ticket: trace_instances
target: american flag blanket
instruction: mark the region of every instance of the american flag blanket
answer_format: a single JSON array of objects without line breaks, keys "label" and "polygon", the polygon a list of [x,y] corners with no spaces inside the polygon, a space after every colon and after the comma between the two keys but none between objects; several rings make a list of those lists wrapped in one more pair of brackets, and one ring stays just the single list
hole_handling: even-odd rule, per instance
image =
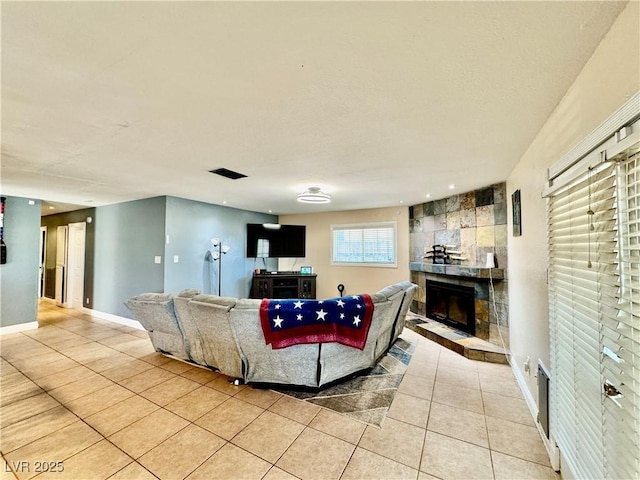
[{"label": "american flag blanket", "polygon": [[280,349],[292,345],[325,342],[336,342],[363,350],[373,314],[374,306],[369,294],[356,295],[322,300],[294,299],[263,299],[260,308],[260,320],[266,344],[271,344],[273,349]]}]

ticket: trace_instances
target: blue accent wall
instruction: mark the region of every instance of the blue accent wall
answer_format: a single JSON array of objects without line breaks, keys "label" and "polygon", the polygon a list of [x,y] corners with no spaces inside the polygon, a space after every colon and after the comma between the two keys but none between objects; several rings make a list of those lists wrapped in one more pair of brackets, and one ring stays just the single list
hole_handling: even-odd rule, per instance
[{"label": "blue accent wall", "polygon": [[[147,292],[163,292],[164,285],[165,215],[166,196],[147,199],[105,206],[96,208],[94,222],[95,233],[94,288],[93,309],[100,311],[125,317],[132,318],[132,313],[122,304],[127,298]],[[154,263],[155,256],[161,256],[161,264]]]},{"label": "blue accent wall", "polygon": [[[194,288],[206,293],[218,294],[218,274],[221,260],[221,296],[248,297],[253,271],[257,268],[277,269],[277,261],[271,258],[265,262],[261,259],[246,258],[246,223],[273,223],[278,221],[277,216],[188,200],[174,197],[167,197],[166,208],[166,233],[169,241],[165,248],[166,261],[164,268],[164,288],[166,292],[176,293],[185,288]],[[210,240],[213,236],[220,239],[231,248],[220,260],[213,260],[208,252],[212,248]],[[174,263],[174,256],[178,256],[178,263]]]},{"label": "blue accent wall", "polygon": [[7,263],[0,266],[0,326],[4,327],[14,325],[36,321],[37,309],[39,254],[40,218],[41,201],[35,200],[33,205],[29,205],[30,199],[15,197],[6,197],[4,221],[4,239],[7,246]]}]

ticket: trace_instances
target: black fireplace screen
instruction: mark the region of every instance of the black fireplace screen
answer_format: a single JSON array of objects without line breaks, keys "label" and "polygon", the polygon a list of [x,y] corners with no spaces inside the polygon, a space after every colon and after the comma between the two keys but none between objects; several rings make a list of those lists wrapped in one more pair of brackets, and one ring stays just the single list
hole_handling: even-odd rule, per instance
[{"label": "black fireplace screen", "polygon": [[462,286],[427,280],[426,285],[426,311],[427,317],[429,317],[473,335],[475,334],[475,293],[473,287]]}]

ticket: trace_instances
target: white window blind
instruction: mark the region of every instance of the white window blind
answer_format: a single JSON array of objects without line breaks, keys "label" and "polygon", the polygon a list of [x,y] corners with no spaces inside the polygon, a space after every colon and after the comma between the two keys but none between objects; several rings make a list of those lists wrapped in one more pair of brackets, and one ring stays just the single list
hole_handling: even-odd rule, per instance
[{"label": "white window blind", "polygon": [[552,380],[551,387],[551,422],[553,434],[564,457],[578,478],[637,478],[640,473],[640,254],[640,174],[637,159],[602,164],[581,176],[551,196],[548,203],[549,287]]},{"label": "white window blind", "polygon": [[331,226],[332,240],[332,265],[363,265],[396,267],[397,263],[396,258],[396,222],[385,222],[381,223],[350,225],[335,225]]}]

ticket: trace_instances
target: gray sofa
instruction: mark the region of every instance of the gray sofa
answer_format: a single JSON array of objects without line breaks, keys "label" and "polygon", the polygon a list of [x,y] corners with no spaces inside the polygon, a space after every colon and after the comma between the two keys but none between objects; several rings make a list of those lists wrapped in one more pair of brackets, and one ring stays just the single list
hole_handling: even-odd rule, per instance
[{"label": "gray sofa", "polygon": [[293,345],[275,350],[266,343],[259,319],[260,299],[240,299],[200,294],[192,289],[175,294],[146,293],[128,300],[124,303],[148,332],[153,345],[158,352],[218,370],[224,374],[247,382],[284,384],[317,388],[373,366],[387,351],[402,332],[405,317],[417,288],[414,284],[404,281],[386,287],[371,296],[374,310],[365,345],[362,350],[334,342]]}]

